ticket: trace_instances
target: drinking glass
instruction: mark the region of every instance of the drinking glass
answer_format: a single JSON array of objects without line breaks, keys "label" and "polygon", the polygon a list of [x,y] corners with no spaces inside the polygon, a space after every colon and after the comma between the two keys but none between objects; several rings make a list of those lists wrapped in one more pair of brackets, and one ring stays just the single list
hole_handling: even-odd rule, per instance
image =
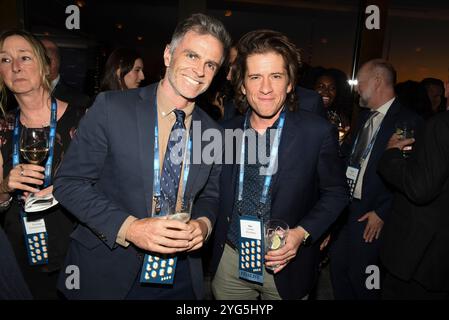
[{"label": "drinking glass", "polygon": [[[414,128],[409,122],[403,121],[396,123],[396,134],[400,135],[401,136],[401,140],[406,139],[414,138]],[[406,145],[402,150],[402,154],[405,158],[409,157],[412,151],[412,145]]]},{"label": "drinking glass", "polygon": [[[289,229],[289,227],[284,221],[277,219],[271,219],[266,222],[264,226],[264,234],[265,248],[265,252],[272,250],[276,250],[282,248],[285,244]],[[276,269],[280,265],[274,265],[270,266],[266,266],[266,268],[272,270]]]},{"label": "drinking glass", "polygon": [[171,220],[177,220],[186,223],[190,220],[194,199],[193,197],[184,197],[179,206],[178,205],[175,210],[174,206],[170,206],[173,208],[167,212],[167,218]]},{"label": "drinking glass", "polygon": [[42,163],[47,157],[49,149],[48,129],[44,128],[26,128],[22,128],[20,144],[20,151],[23,157],[28,163],[38,165]]}]

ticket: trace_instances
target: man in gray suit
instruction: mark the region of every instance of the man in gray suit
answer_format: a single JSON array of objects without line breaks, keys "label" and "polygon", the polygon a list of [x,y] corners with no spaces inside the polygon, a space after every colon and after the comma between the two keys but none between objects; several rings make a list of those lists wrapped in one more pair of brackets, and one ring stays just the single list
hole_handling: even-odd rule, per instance
[{"label": "man in gray suit", "polygon": [[[217,154],[211,163],[188,161],[186,155],[190,154],[190,159],[203,150],[203,146],[194,134],[187,134],[192,127],[201,124],[201,133],[210,128],[221,130],[201,109],[195,107],[195,97],[206,91],[225,58],[225,53],[229,50],[230,38],[222,23],[215,19],[201,14],[195,14],[179,24],[164,52],[166,73],[162,81],[144,88],[100,94],[80,125],[55,180],[55,197],[79,219],[80,223],[72,235],[73,240],[65,263],[79,267],[80,283],[78,290],[69,290],[66,285],[67,279],[63,273],[60,279],[59,288],[68,299],[201,299],[203,295],[201,261],[198,252],[210,233],[215,220],[218,207],[220,167]],[[167,253],[177,258],[177,264],[173,266],[176,275],[172,284],[141,283],[147,276],[146,271],[157,266],[145,264],[154,257],[156,261],[162,261]],[[186,223],[157,216],[163,198],[173,199],[176,203],[188,198],[195,198],[191,221]],[[189,147],[182,149],[182,163],[173,161],[172,133],[177,130],[193,139],[191,153]],[[154,277],[163,282],[167,277],[158,278]],[[167,274],[174,271],[167,268]]]}]

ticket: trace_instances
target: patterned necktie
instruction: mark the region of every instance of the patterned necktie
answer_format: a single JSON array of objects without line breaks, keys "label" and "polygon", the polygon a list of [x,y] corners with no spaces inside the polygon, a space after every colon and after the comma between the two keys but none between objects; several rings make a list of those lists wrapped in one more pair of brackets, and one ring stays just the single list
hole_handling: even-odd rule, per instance
[{"label": "patterned necktie", "polygon": [[162,197],[169,202],[170,208],[175,208],[176,204],[182,165],[184,146],[183,139],[186,128],[184,124],[185,114],[183,111],[176,109],[173,111],[176,116],[176,121],[172,128],[166,150],[163,165],[161,180],[161,189]]},{"label": "patterned necktie", "polygon": [[359,165],[362,157],[371,140],[374,133],[374,118],[380,113],[376,111],[371,111],[371,113],[359,135],[356,147],[353,154],[351,163],[354,165]]}]

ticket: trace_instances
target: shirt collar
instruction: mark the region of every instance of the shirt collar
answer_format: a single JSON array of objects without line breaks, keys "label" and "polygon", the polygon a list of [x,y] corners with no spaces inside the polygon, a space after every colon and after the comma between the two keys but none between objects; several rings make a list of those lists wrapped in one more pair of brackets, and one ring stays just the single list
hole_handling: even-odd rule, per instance
[{"label": "shirt collar", "polygon": [[[271,129],[277,129],[279,124],[282,112],[285,112],[285,110],[282,110],[275,122],[274,121],[273,125],[265,129],[268,131]],[[247,127],[244,129],[249,129],[247,128],[253,129],[251,123],[250,118],[253,111],[250,107],[248,110],[247,120],[248,119]],[[282,107],[285,108],[285,107],[286,106]]]},{"label": "shirt collar", "polygon": [[[161,82],[159,82],[157,92],[157,105],[161,115],[163,119],[164,118],[166,117],[176,109],[176,106],[173,106],[169,98],[161,89]],[[181,109],[181,110],[185,112],[187,119],[192,114],[195,107],[195,103],[193,102],[188,104],[185,108]]]},{"label": "shirt collar", "polygon": [[393,103],[395,99],[395,97],[394,97],[388,101],[377,109],[372,111],[376,111],[380,113],[384,116],[386,115],[389,109]]},{"label": "shirt collar", "polygon": [[51,82],[51,86],[52,90],[55,88],[60,80],[60,76],[58,73],[58,76],[52,81]]}]

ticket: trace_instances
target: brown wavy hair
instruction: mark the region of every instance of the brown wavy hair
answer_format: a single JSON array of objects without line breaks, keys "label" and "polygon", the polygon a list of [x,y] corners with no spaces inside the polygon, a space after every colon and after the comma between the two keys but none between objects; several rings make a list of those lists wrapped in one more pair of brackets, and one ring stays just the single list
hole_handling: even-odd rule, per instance
[{"label": "brown wavy hair", "polygon": [[282,56],[284,61],[287,72],[289,82],[292,86],[292,90],[287,95],[285,103],[289,111],[295,111],[298,105],[295,91],[295,87],[297,83],[297,76],[301,62],[301,58],[297,47],[283,34],[279,32],[271,30],[255,30],[244,35],[239,41],[237,45],[237,49],[238,53],[232,73],[232,82],[235,92],[235,102],[240,112],[245,113],[249,106],[246,96],[242,93],[241,89],[243,85],[247,71],[247,58],[252,55],[257,54],[263,54],[273,52]]}]

